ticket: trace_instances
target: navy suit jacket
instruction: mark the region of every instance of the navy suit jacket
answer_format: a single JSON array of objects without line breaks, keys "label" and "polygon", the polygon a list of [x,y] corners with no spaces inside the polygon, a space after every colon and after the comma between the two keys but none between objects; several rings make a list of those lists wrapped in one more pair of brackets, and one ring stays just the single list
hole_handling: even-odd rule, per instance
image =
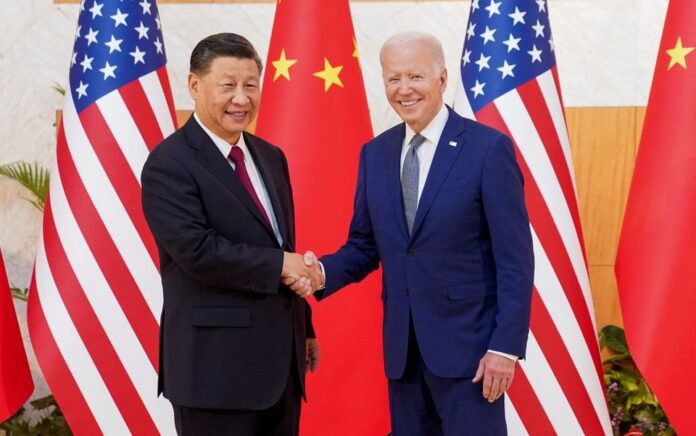
[{"label": "navy suit jacket", "polygon": [[419,347],[425,363],[434,374],[443,377],[469,377],[474,375],[481,357],[490,349],[524,357],[528,332],[533,278],[533,254],[530,228],[524,201],[523,178],[516,162],[513,145],[508,137],[495,130],[460,116],[449,108],[449,116],[437,147],[419,202],[412,233],[408,234],[400,187],[400,157],[405,134],[405,124],[397,125],[365,144],[361,151],[353,214],[347,242],[337,253],[321,258],[326,274],[326,288],[317,298],[324,298],[351,283],[361,280],[381,263],[383,268],[384,342],[385,369],[388,378],[397,379],[402,375],[406,362],[409,333],[409,313],[412,318]]},{"label": "navy suit jacket", "polygon": [[245,133],[245,141],[268,191],[283,239],[283,247],[279,246],[276,237],[229,163],[192,116],[185,125],[167,138],[151,152],[142,172],[143,210],[159,250],[164,299],[160,330],[159,390],[175,404],[194,408],[259,410],[268,408],[277,402],[287,383],[292,359],[296,359],[297,376],[303,383],[305,370],[305,337],[313,335],[308,304],[280,283],[284,250],[293,252],[295,243],[294,212],[287,163],[281,150],[253,135]]}]

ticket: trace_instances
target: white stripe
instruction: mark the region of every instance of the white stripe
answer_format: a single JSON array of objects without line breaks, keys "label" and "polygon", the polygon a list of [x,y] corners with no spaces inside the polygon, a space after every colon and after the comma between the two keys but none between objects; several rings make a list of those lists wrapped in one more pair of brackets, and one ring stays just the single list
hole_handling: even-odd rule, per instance
[{"label": "white stripe", "polygon": [[[544,99],[551,115],[557,136],[559,138],[573,186],[574,192],[577,199],[577,188],[575,178],[574,168],[567,129],[559,96],[557,92],[551,71],[550,70],[536,78]],[[593,326],[597,325],[593,307],[593,300],[587,270],[583,267],[583,273],[578,275],[578,279],[589,311]],[[576,203],[575,208],[579,207]]]},{"label": "white stripe", "polygon": [[528,166],[554,221],[578,281],[585,297],[585,302],[593,320],[591,295],[586,294],[585,289],[589,290],[589,282],[586,267],[578,237],[569,209],[552,165],[536,128],[517,91],[512,90],[495,100],[495,104],[516,143]]},{"label": "white stripe", "polygon": [[[90,409],[88,413],[92,414],[97,424],[103,432],[115,435],[130,435],[128,428],[92,360],[62,300],[50,270],[45,249],[43,235],[40,235],[37,247],[35,272],[36,288],[39,297],[36,301],[40,302],[40,309],[44,315],[49,329],[74,380]],[[52,179],[51,186],[55,186],[58,182]],[[51,175],[58,174],[54,170]],[[48,215],[43,219],[51,219]]]},{"label": "white stripe", "polygon": [[[507,431],[509,436],[528,436],[529,434],[523,424],[512,402],[507,395],[504,396],[505,404],[505,413],[506,417]],[[524,398],[520,401],[527,401]]]},{"label": "white stripe", "polygon": [[[143,295],[154,318],[158,319],[161,312],[163,300],[161,282],[156,268],[140,237],[103,168],[83,129],[71,99],[66,102],[64,111],[65,123],[65,132],[69,149],[81,179],[99,215],[107,229],[112,239]],[[119,130],[118,126],[109,127],[113,130]],[[110,94],[119,94],[116,90]]]},{"label": "white stripe", "polygon": [[532,332],[530,332],[527,347],[526,360],[519,361],[541,404],[557,434],[570,436],[583,435],[581,427],[568,401],[538,344]]},{"label": "white stripe", "polygon": [[603,392],[603,387],[598,377],[593,361],[592,355],[585,341],[580,327],[558,279],[535,231],[532,228],[533,246],[535,257],[534,283],[539,295],[559,333],[593,405],[595,412],[607,431],[611,432],[608,418],[609,414]]},{"label": "white stripe", "polygon": [[131,115],[129,110],[118,91],[113,91],[97,100],[96,103],[102,115],[128,163],[136,179],[139,181],[143,166],[149,154],[149,150],[136,124]]},{"label": "white stripe", "polygon": [[[171,407],[165,399],[157,396],[157,374],[140,343],[101,271],[71,212],[60,179],[60,172],[55,172],[52,176],[51,200],[60,239],[79,282],[121,361],[148,411],[158,426],[169,428],[173,414]],[[71,156],[80,170],[84,185],[92,189],[100,189],[100,166],[90,147],[75,110],[72,100],[69,96],[65,102],[63,115],[64,129]],[[109,188],[101,193],[105,199]],[[91,168],[84,166],[91,163]]]},{"label": "white stripe", "polygon": [[544,99],[548,108],[563,151],[567,167],[573,183],[574,192],[577,192],[573,162],[566,122],[564,117],[560,99],[555,84],[551,69],[538,76],[536,80],[539,86]]},{"label": "white stripe", "polygon": [[[140,81],[146,96],[149,101],[162,133],[165,138],[174,132],[175,128],[167,101],[165,96],[163,83],[162,85],[156,71],[154,71],[140,78]],[[166,67],[164,72],[167,73]]]}]

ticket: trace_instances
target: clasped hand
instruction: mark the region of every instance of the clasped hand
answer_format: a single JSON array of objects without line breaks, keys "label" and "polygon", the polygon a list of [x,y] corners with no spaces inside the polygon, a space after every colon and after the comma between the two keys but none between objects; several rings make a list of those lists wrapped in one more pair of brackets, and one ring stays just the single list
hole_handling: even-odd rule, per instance
[{"label": "clasped hand", "polygon": [[284,252],[283,267],[281,275],[281,282],[286,285],[301,298],[306,298],[312,295],[314,291],[323,288],[324,284],[324,277],[317,258],[312,251],[308,251],[303,255],[295,253]]}]

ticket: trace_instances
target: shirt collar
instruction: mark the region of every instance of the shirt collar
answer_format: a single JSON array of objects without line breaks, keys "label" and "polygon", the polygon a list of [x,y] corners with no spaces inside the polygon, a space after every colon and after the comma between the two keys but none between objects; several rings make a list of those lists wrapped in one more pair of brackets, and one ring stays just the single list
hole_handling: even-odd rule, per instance
[{"label": "shirt collar", "polygon": [[[437,146],[449,116],[449,111],[444,103],[440,110],[433,119],[420,133],[428,141],[436,145]],[[413,137],[416,133],[406,124],[405,143],[408,145]]]},{"label": "shirt collar", "polygon": [[[194,117],[195,119],[204,131],[210,138],[225,158],[227,159],[231,150],[233,145],[228,143],[227,141],[222,138],[218,136],[205,126],[200,120],[200,119],[194,111]],[[244,136],[245,135],[241,134],[239,140],[235,145],[241,148],[244,154],[245,161],[248,161],[247,157],[249,152],[244,140]]]}]

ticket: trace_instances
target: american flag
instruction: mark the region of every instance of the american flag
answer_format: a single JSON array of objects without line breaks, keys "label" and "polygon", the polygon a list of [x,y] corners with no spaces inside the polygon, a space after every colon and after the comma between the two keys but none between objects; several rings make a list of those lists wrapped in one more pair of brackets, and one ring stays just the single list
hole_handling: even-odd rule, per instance
[{"label": "american flag", "polygon": [[509,135],[515,141],[517,158],[525,178],[525,193],[532,229],[535,257],[535,270],[532,314],[526,360],[521,362],[506,400],[506,413],[510,434],[561,434],[586,435],[612,434],[603,386],[603,377],[596,333],[592,299],[581,231],[571,153],[564,116],[546,0],[472,0],[461,63],[461,79],[455,96],[455,109],[463,115],[491,126]]},{"label": "american flag", "polygon": [[154,0],[87,0],[82,2],[70,65],[69,81],[58,130],[56,163],[51,173],[51,182],[37,254],[28,307],[28,321],[33,347],[47,382],[75,434],[95,435],[100,434],[174,434],[172,409],[168,402],[157,395],[158,349],[158,323],[162,302],[162,291],[158,269],[158,254],[141,209],[139,176],[149,151],[175,129],[173,102],[166,67],[166,59],[158,10]]}]

